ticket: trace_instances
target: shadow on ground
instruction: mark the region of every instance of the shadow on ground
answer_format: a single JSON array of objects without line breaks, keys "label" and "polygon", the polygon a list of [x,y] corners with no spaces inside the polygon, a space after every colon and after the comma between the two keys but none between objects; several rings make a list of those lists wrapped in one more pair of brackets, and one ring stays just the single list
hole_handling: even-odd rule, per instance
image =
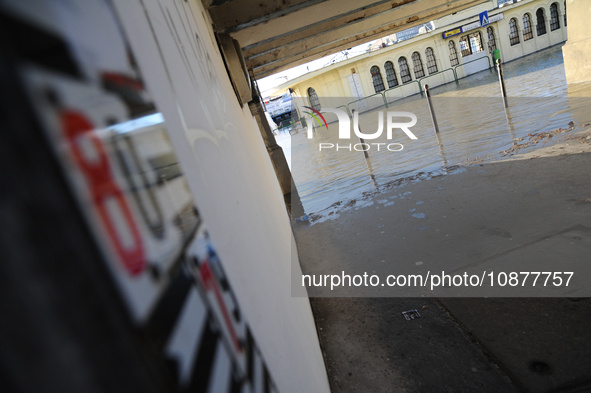
[{"label": "shadow on ground", "polygon": [[[362,392],[591,392],[591,301],[589,297],[536,298],[428,297],[390,297],[387,292],[370,297],[354,290],[340,293],[340,297],[327,297],[332,293],[325,289],[311,300],[333,393]],[[591,228],[591,153],[568,155],[493,163],[467,168],[466,172],[406,185],[376,196],[376,200],[395,201],[391,205],[377,203],[371,206],[342,213],[338,219],[309,226],[294,226],[303,273],[371,272],[374,266],[393,273],[404,266],[420,272],[440,269],[442,261],[453,261],[458,265],[494,269],[497,262],[506,271],[512,262],[516,271],[534,270],[551,262],[555,271],[563,271],[562,266],[572,260],[591,265],[591,251],[588,240],[573,236],[546,248],[536,246],[572,228]],[[582,289],[591,281],[588,271],[576,272],[573,278]],[[423,317],[407,321],[400,312],[417,308]]]}]

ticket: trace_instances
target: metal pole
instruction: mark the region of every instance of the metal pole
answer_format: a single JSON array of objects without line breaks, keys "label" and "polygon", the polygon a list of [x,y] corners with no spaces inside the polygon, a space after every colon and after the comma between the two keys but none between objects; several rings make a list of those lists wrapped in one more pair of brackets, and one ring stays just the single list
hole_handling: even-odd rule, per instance
[{"label": "metal pole", "polygon": [[506,117],[507,123],[513,144],[516,144],[518,140],[515,134],[515,129],[512,121],[512,117],[510,113],[510,109],[506,107],[505,110]]},{"label": "metal pole", "polygon": [[501,90],[502,97],[503,99],[505,109],[506,108],[508,107],[507,97],[505,83],[503,72],[502,70],[501,59],[497,59],[497,67],[499,78]]},{"label": "metal pole", "polygon": [[426,85],[424,87],[425,94],[427,98],[428,105],[432,120],[433,124],[436,134],[440,133],[439,132],[439,129],[435,113],[433,108],[429,87],[430,86]]},{"label": "metal pole", "polygon": [[438,141],[438,145],[443,162],[443,166],[444,168],[448,167],[448,164],[444,150],[440,134],[437,133],[436,136]]},{"label": "metal pole", "polygon": [[[377,183],[375,179],[375,177],[373,173],[373,169],[369,157],[367,150],[363,150],[364,155],[366,160],[366,163],[370,178],[374,187],[378,188]],[[352,116],[354,119],[356,112],[355,108],[351,110],[352,114]],[[359,137],[360,142],[365,145],[365,142],[363,138]]]},{"label": "metal pole", "polygon": [[[369,157],[368,152],[365,150],[363,150],[364,155],[367,160]],[[359,137],[361,144],[365,144],[365,142],[363,138]],[[353,109],[351,111],[354,118],[356,111],[357,110]]]},{"label": "metal pole", "polygon": [[[369,158],[367,150],[363,150],[364,155],[367,160]],[[359,138],[361,143],[364,144],[365,144],[365,142],[363,138]]]}]

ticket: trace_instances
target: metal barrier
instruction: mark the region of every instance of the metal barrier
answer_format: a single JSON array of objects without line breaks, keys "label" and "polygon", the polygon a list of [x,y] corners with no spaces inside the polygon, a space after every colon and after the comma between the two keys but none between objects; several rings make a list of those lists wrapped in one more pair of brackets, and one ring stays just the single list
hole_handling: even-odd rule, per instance
[{"label": "metal barrier", "polygon": [[346,105],[348,114],[351,118],[351,110],[348,106],[357,102],[363,101],[375,96],[379,96],[378,95],[382,96],[382,100],[384,101],[384,104],[387,108],[387,103],[385,99],[384,92],[379,92],[363,98],[358,99],[349,103]]},{"label": "metal barrier", "polygon": [[351,118],[352,116],[352,114],[349,109],[348,106],[344,105],[340,105],[340,106],[335,107],[338,108],[345,108],[345,110],[346,110],[349,117]]},{"label": "metal barrier", "polygon": [[[372,95],[349,102],[346,106],[344,105],[338,107],[345,107],[350,118],[352,117],[351,112],[350,105],[370,98],[381,94],[386,109],[388,106],[388,102],[386,96],[388,92],[405,87],[413,83],[417,83],[419,92],[423,97],[425,93],[424,93],[422,85],[422,81],[434,76],[444,73],[451,70],[453,72],[456,83],[460,80],[457,74],[457,68],[464,66],[471,63],[479,61],[486,58],[489,67],[488,67],[491,71],[493,66],[491,60],[488,55],[484,55],[486,56],[480,58],[469,61],[458,65],[427,76],[419,79],[420,80],[413,80],[403,84],[390,88],[378,93],[372,94]],[[400,98],[405,98],[404,96]]]},{"label": "metal barrier", "polygon": [[490,71],[493,66],[489,57],[486,54],[486,56],[476,59],[469,61],[465,63],[459,64],[459,65],[454,67],[455,72],[456,70],[456,76],[457,74],[457,68],[461,67],[474,62],[482,60],[482,59],[486,58],[487,61],[489,66],[489,69]]},{"label": "metal barrier", "polygon": [[350,118],[351,116],[352,118],[350,105],[370,98],[376,96],[381,95],[383,101],[386,108],[388,107],[388,101],[385,93],[411,85],[413,83],[417,83],[419,91],[417,92],[423,95],[421,84],[417,80],[413,80],[404,84],[393,87],[388,89],[381,92],[376,93],[366,97],[358,99],[348,103],[346,106],[344,105],[338,107],[345,107]]},{"label": "metal barrier", "polygon": [[286,131],[286,130],[290,132],[296,122],[295,120],[284,120],[286,121],[282,121],[275,131],[280,132]]},{"label": "metal barrier", "polygon": [[[344,108],[344,109],[347,113],[350,119],[351,117],[352,119],[352,114],[349,109],[348,106],[344,105],[340,105],[340,106],[335,107],[335,109],[340,108]],[[321,112],[323,111],[319,112],[324,115],[325,114],[329,114],[327,113],[334,114],[331,112]],[[329,124],[333,122],[331,121],[327,121]],[[356,102],[358,101],[353,101]]]},{"label": "metal barrier", "polygon": [[422,84],[421,86],[422,81],[434,76],[445,73],[447,71],[452,71],[454,75],[454,79],[457,83],[458,81],[457,73],[455,69],[456,68],[451,67],[453,68],[449,68],[442,71],[431,74],[418,80],[419,88],[421,91],[422,93]]},{"label": "metal barrier", "polygon": [[[421,87],[417,80],[412,80],[414,81],[410,81],[404,84],[399,85],[392,88],[390,88],[382,92],[384,95],[385,106],[388,107],[388,103],[386,97],[386,93],[390,92],[388,91],[393,91],[410,85],[413,83],[417,83],[419,91],[417,92],[422,94]],[[404,98],[404,97],[405,96],[401,97]]]}]

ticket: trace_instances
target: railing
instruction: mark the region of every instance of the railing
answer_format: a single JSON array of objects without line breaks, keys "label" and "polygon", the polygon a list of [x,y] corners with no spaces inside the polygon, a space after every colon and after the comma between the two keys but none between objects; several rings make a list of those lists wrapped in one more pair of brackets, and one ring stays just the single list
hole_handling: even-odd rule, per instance
[{"label": "railing", "polygon": [[283,120],[277,128],[277,132],[287,131],[291,131],[291,130],[296,122],[295,120]]},{"label": "railing", "polygon": [[419,88],[419,93],[420,91],[422,95],[421,89],[421,85],[415,80],[407,83],[390,88],[381,92],[376,93],[366,97],[358,99],[348,103],[347,106],[343,105],[340,107],[345,107],[350,117],[351,117],[351,110],[350,105],[362,101],[367,100],[375,96],[381,96],[385,107],[388,107],[388,101],[385,93],[411,85],[413,83],[417,83]]},{"label": "railing", "polygon": [[375,96],[381,96],[385,106],[387,106],[387,103],[384,95],[383,93],[385,92],[379,92],[369,96],[355,100],[351,102],[346,105],[348,114],[351,118],[351,108],[349,107],[350,105],[358,102],[367,100]]},{"label": "railing", "polygon": [[462,67],[468,64],[479,61],[486,58],[490,71],[493,67],[491,61],[488,55],[458,65],[424,77],[417,80],[414,80],[385,90],[381,92],[376,93],[366,97],[357,99],[351,102],[346,105],[342,105],[336,108],[343,107],[351,118],[351,110],[350,105],[354,104],[358,102],[370,99],[372,97],[381,95],[383,101],[386,108],[388,107],[388,101],[386,95],[387,93],[410,85],[413,83],[417,83],[419,91],[417,92],[424,96],[424,94],[422,82],[427,79],[434,76],[450,71],[453,73],[455,82],[457,83],[459,79],[457,72],[457,68]]},{"label": "railing", "polygon": [[422,95],[423,93],[423,89],[422,82],[427,79],[434,76],[445,73],[447,71],[452,71],[454,76],[454,79],[457,83],[458,81],[457,73],[455,69],[456,68],[451,67],[453,68],[449,68],[442,71],[431,74],[418,80],[419,88],[419,89],[421,92]]},{"label": "railing", "polygon": [[344,105],[340,105],[340,106],[335,107],[338,108],[345,108],[345,109],[347,112],[350,118],[351,116],[352,118],[352,114],[349,109],[348,106]]},{"label": "railing", "polygon": [[489,66],[489,70],[490,70],[494,67],[493,66],[490,59],[487,54],[486,56],[463,63],[458,65],[433,74],[431,74],[418,80],[420,91],[421,89],[421,94],[423,94],[423,87],[422,82],[427,79],[431,77],[451,70],[453,72],[455,81],[458,82],[459,79],[457,73],[457,68],[464,66],[471,63],[479,61],[485,58],[486,58],[487,61]]},{"label": "railing", "polygon": [[[347,113],[350,118],[352,118],[352,114],[348,107],[345,105],[342,105],[335,107],[335,109],[338,108],[344,108],[344,109]],[[321,114],[334,114],[331,112],[322,112],[321,110]],[[328,123],[332,123],[332,121],[327,120]]]},{"label": "railing", "polygon": [[386,98],[386,94],[391,91],[402,88],[408,86],[409,86],[414,83],[418,83],[419,93],[421,92],[421,88],[420,85],[417,80],[412,80],[414,81],[410,81],[404,84],[399,85],[392,88],[390,88],[382,92],[382,93],[384,96],[385,107],[388,107],[388,103]]},{"label": "railing", "polygon": [[489,66],[489,70],[491,70],[493,66],[489,57],[487,56],[489,55],[484,55],[486,56],[476,59],[472,60],[454,67],[454,70],[456,70],[456,76],[457,74],[457,68],[461,67],[466,65],[483,59],[486,58],[487,61]]}]

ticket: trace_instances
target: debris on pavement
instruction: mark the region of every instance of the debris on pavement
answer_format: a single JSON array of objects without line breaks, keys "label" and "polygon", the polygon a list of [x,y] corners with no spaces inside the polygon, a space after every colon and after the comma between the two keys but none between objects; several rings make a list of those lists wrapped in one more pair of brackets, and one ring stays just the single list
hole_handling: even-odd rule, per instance
[{"label": "debris on pavement", "polygon": [[417,309],[412,309],[414,310],[404,311],[403,310],[402,314],[407,321],[413,320],[414,319],[421,318],[421,315]]}]

